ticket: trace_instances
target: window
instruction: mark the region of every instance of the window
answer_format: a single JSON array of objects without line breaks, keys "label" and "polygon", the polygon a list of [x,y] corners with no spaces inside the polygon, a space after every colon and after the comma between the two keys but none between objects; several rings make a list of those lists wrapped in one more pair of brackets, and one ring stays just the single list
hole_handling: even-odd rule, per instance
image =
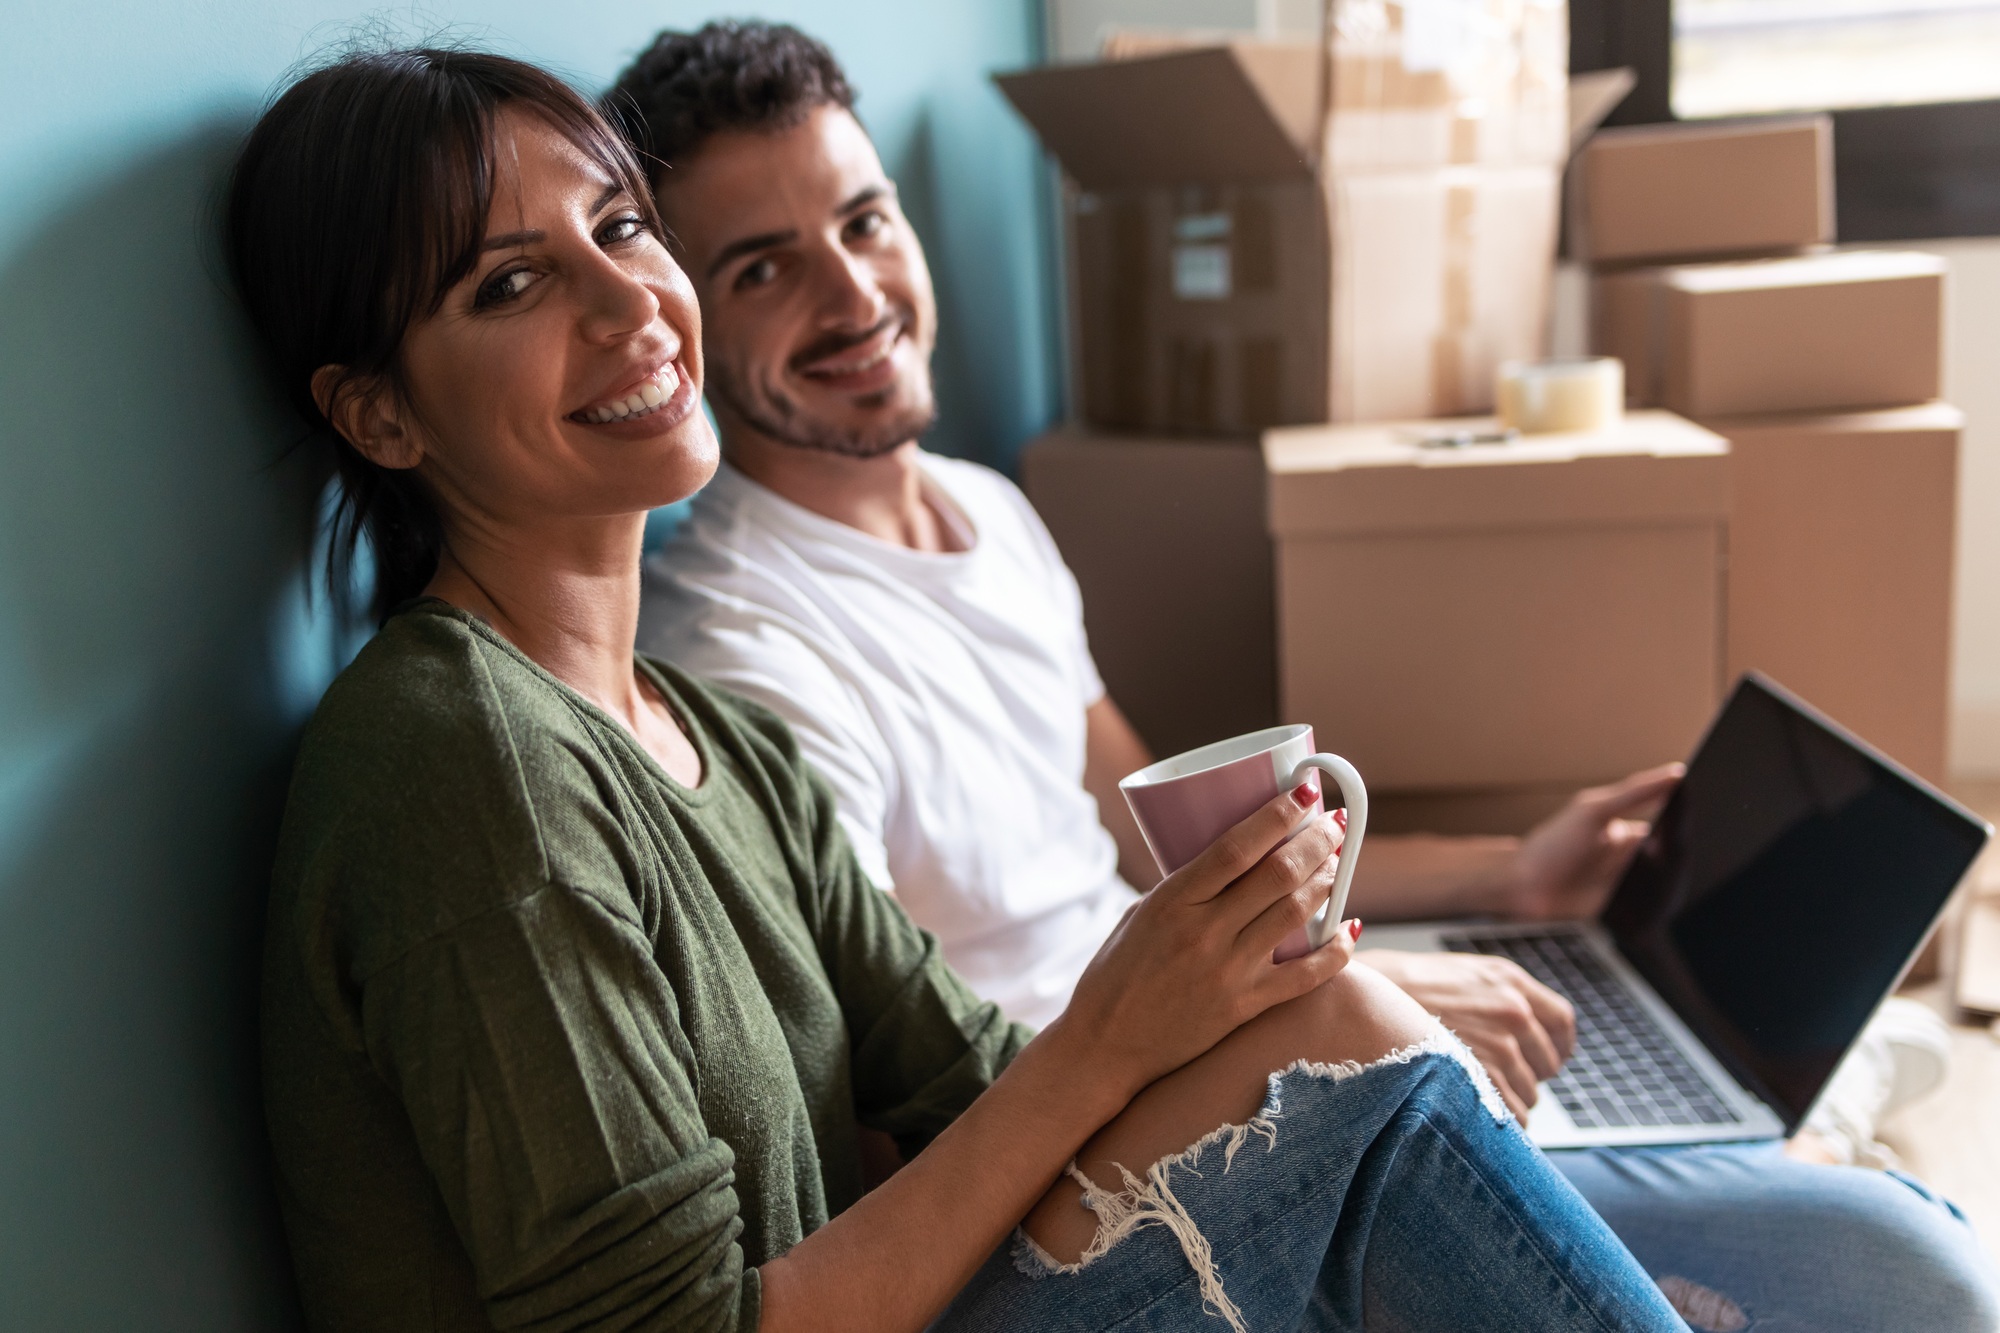
[{"label": "window", "polygon": [[1672,109],[1681,119],[1785,111],[1968,101],[2000,97],[2000,0],[1676,0],[1673,10]]},{"label": "window", "polygon": [[1838,225],[1842,240],[1861,241],[2000,235],[2000,0],[1571,0],[1572,70],[1634,67],[1640,84],[1610,119],[1623,124],[1786,110],[1829,109],[1834,115]]}]

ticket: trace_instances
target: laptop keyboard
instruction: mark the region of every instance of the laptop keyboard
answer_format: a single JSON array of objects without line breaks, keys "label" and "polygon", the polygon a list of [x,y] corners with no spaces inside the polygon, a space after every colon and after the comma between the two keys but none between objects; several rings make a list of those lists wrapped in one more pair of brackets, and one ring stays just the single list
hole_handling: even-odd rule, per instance
[{"label": "laptop keyboard", "polygon": [[1444,935],[1441,942],[1448,951],[1504,956],[1568,999],[1576,1010],[1577,1036],[1575,1051],[1563,1069],[1545,1085],[1579,1128],[1723,1125],[1738,1123],[1740,1118],[1596,954],[1580,931],[1540,927],[1517,934]]}]

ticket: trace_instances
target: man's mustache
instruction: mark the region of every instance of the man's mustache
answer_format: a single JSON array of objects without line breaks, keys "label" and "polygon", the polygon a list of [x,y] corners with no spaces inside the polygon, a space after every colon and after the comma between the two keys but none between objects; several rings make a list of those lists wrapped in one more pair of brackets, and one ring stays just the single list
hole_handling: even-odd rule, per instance
[{"label": "man's mustache", "polygon": [[826,359],[866,342],[892,327],[906,326],[912,322],[911,312],[895,309],[868,329],[853,333],[836,331],[822,335],[789,359],[788,366],[792,371],[802,371],[816,362]]}]

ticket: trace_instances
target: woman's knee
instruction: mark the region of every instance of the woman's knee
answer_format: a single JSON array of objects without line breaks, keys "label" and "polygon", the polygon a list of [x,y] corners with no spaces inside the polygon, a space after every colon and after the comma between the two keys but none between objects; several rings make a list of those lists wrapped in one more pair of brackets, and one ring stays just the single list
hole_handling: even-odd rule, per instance
[{"label": "woman's knee", "polygon": [[[1321,1064],[1369,1064],[1436,1034],[1437,1022],[1389,980],[1361,964],[1353,965],[1309,994],[1275,1007],[1240,1028],[1201,1057],[1150,1086],[1076,1155],[1078,1168],[1101,1187],[1116,1190],[1124,1183],[1120,1168],[1142,1177],[1153,1163],[1180,1152],[1220,1126],[1248,1121],[1264,1102],[1270,1075],[1300,1060]],[[1081,1206],[1082,1190],[1073,1180],[1059,1180],[1024,1222],[1029,1235],[1060,1262],[1074,1262],[1096,1234],[1095,1216]]]},{"label": "woman's knee", "polygon": [[1230,1037],[1228,1043],[1244,1048],[1235,1057],[1269,1073],[1299,1060],[1328,1064],[1370,1064],[1436,1034],[1438,1022],[1403,991],[1371,968],[1357,962],[1309,994],[1268,1011]]}]

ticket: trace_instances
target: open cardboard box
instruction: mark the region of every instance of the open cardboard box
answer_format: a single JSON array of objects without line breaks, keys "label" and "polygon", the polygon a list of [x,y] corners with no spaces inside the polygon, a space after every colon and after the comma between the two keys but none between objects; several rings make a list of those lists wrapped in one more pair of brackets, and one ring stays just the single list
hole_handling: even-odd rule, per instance
[{"label": "open cardboard box", "polygon": [[1328,46],[1252,41],[999,75],[998,84],[1066,170],[1080,417],[1097,427],[1235,434],[1275,424],[1455,414],[1490,407],[1497,364],[1542,353],[1558,213],[1558,176],[1570,142],[1563,9],[1477,0],[1449,23],[1412,20],[1394,0],[1379,9],[1387,25],[1341,23],[1348,0],[1335,0]]}]

